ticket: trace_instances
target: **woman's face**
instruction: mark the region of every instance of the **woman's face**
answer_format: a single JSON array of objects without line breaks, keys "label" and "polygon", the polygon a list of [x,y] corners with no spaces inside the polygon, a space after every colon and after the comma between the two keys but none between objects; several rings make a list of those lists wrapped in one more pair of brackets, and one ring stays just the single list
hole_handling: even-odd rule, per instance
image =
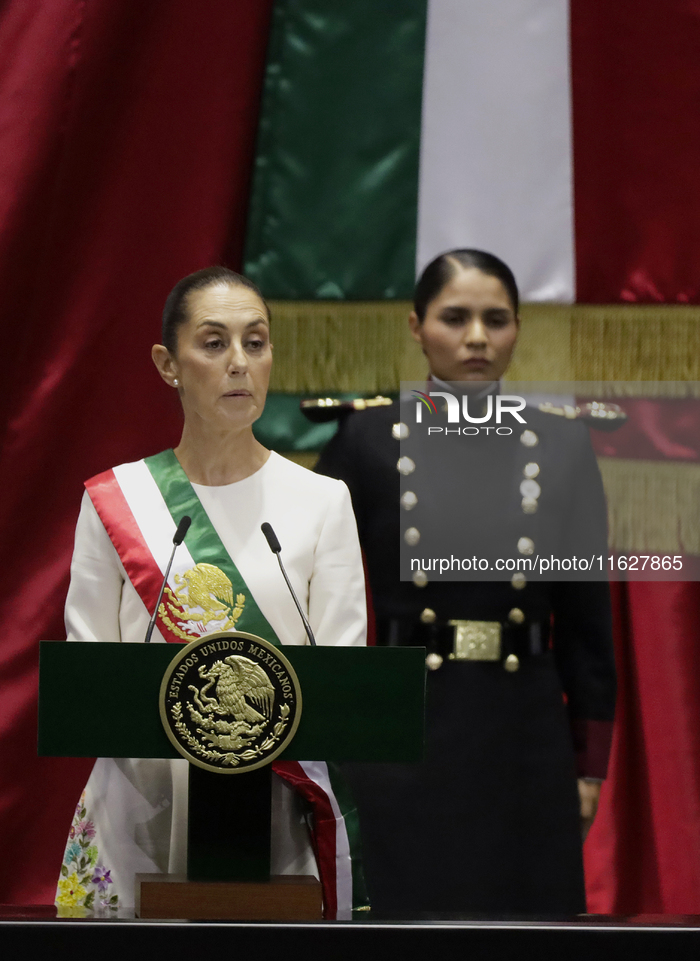
[{"label": "woman's face", "polygon": [[249,427],[262,413],[268,387],[272,358],[268,317],[263,302],[254,291],[239,285],[218,284],[191,292],[187,299],[187,320],[177,329],[177,351],[175,355],[168,354],[164,365],[155,361],[167,383],[176,380],[186,419],[203,422],[212,427],[225,429]]},{"label": "woman's face", "polygon": [[507,293],[501,281],[473,267],[465,268],[460,266],[438,295],[429,303],[423,322],[419,322],[417,315],[412,313],[409,320],[413,337],[421,346],[434,376],[445,381],[495,381],[500,379],[508,366],[519,330],[519,322]]}]

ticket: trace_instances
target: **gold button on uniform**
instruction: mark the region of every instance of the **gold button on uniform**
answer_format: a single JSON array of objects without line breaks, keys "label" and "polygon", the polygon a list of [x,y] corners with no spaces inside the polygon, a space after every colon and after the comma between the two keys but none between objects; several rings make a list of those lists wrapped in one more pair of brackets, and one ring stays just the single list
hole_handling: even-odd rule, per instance
[{"label": "gold button on uniform", "polygon": [[517,543],[518,550],[521,554],[526,555],[531,555],[534,551],[534,542],[531,538],[527,537],[520,537]]},{"label": "gold button on uniform", "polygon": [[508,617],[509,621],[514,624],[521,624],[525,621],[525,616],[524,612],[520,609],[516,607],[510,610]]},{"label": "gold button on uniform", "polygon": [[401,497],[400,502],[402,507],[406,510],[412,510],[416,505],[418,501],[417,495],[411,491],[406,491]]},{"label": "gold button on uniform", "polygon": [[520,436],[520,442],[525,446],[529,448],[533,447],[537,445],[539,440],[538,435],[533,431],[528,429],[523,432]]},{"label": "gold button on uniform", "polygon": [[423,588],[428,584],[428,578],[426,573],[422,570],[418,570],[412,573],[412,578],[413,582],[416,587]]},{"label": "gold button on uniform", "polygon": [[538,482],[533,479],[524,479],[521,483],[519,488],[521,495],[525,498],[537,499],[541,493],[541,488]]},{"label": "gold button on uniform", "polygon": [[422,623],[427,624],[431,624],[435,622],[437,618],[436,614],[433,610],[429,608],[425,608],[420,615],[420,619]]},{"label": "gold button on uniform", "polygon": [[510,654],[505,660],[504,665],[505,670],[512,673],[518,671],[520,665],[518,657],[514,654]]},{"label": "gold button on uniform", "polygon": [[536,478],[540,472],[540,468],[538,464],[534,462],[530,462],[525,465],[523,472],[526,478]]},{"label": "gold button on uniform", "polygon": [[420,540],[420,533],[418,529],[414,527],[411,527],[406,530],[404,534],[404,539],[409,546],[414,546],[418,544]]},{"label": "gold button on uniform", "polygon": [[415,463],[409,456],[402,456],[397,463],[397,470],[404,476],[411,474],[415,469]]},{"label": "gold button on uniform", "polygon": [[526,585],[527,581],[525,574],[521,572],[517,572],[513,574],[511,580],[511,584],[514,589],[519,590],[523,589]]},{"label": "gold button on uniform", "polygon": [[436,670],[440,668],[443,662],[443,658],[439,653],[432,652],[426,656],[426,665],[428,670],[432,671]]},{"label": "gold button on uniform", "polygon": [[410,432],[408,426],[402,422],[398,422],[392,425],[392,438],[399,440],[403,440],[408,437]]},{"label": "gold button on uniform", "polygon": [[524,513],[529,514],[533,514],[537,512],[538,507],[538,503],[536,498],[528,497],[524,497],[521,502],[521,506]]}]

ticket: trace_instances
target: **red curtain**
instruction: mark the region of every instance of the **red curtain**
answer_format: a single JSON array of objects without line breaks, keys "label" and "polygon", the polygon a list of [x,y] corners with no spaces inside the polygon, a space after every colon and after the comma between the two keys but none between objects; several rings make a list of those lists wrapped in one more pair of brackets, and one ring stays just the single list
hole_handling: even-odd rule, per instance
[{"label": "red curtain", "polygon": [[700,4],[695,0],[636,0],[622,3],[609,0],[570,0],[574,170],[576,271],[577,300],[586,303],[643,302],[700,303],[700,193],[697,188],[697,173],[700,162],[700,125],[697,118],[700,99]]},{"label": "red curtain", "polygon": [[[696,120],[700,89],[700,4],[695,0],[637,0],[633,3],[611,3],[607,0],[570,0],[577,299],[589,303],[640,302],[700,303],[700,199],[696,176],[700,163],[700,126]],[[619,674],[619,701],[609,777],[603,788],[599,815],[584,847],[590,911],[620,914],[653,913],[700,913],[700,716],[698,709],[699,671],[696,664],[700,586],[696,583],[614,584],[616,638]],[[694,450],[679,451],[677,429],[667,415],[680,405],[646,402],[647,436],[628,435],[627,449],[601,452],[626,457],[697,460]],[[609,435],[611,446],[618,446],[618,435]]]},{"label": "red curtain", "polygon": [[[0,871],[0,903],[52,902],[67,826],[90,762],[36,758],[36,699],[38,640],[64,637],[62,615],[74,527],[84,479],[116,463],[139,458],[178,441],[178,408],[150,363],[150,346],[159,340],[159,316],[167,291],[180,276],[213,263],[239,264],[270,15],[270,0],[11,0],[5,0],[0,16],[0,305],[4,333],[0,529],[4,586],[0,716],[0,833],[3,855]],[[117,721],[101,712],[100,695],[79,676],[69,679],[75,698],[84,704],[84,724],[107,726]]]},{"label": "red curtain", "polygon": [[603,788],[600,811],[585,846],[589,912],[620,914],[696,914],[700,912],[700,674],[697,668],[698,628],[700,621],[700,594],[697,583],[638,583],[613,585],[619,679],[619,697],[610,775]]}]

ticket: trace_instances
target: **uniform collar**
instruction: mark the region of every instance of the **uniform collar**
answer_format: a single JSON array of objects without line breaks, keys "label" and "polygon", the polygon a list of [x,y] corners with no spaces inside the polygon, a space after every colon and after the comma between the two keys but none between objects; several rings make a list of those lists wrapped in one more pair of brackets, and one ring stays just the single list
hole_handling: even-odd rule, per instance
[{"label": "uniform collar", "polygon": [[[441,380],[431,373],[427,381],[428,390],[433,389],[445,390],[450,392],[454,392],[454,387],[458,382],[449,383]],[[475,400],[485,398],[490,394],[499,394],[501,389],[501,381],[495,382],[488,382],[481,391],[474,395]]]}]

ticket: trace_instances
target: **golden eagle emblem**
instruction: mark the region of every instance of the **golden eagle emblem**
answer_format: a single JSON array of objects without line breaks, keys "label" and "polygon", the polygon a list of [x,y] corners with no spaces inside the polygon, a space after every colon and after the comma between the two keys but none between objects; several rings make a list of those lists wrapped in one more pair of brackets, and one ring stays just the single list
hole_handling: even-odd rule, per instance
[{"label": "golden eagle emblem", "polygon": [[301,693],[294,669],[285,656],[275,645],[254,635],[238,632],[218,632],[203,635],[180,650],[167,669],[161,687],[161,714],[167,735],[175,746],[190,762],[214,771],[229,773],[254,769],[268,763],[282,751],[296,731],[301,711]]},{"label": "golden eagle emblem", "polygon": [[245,594],[237,594],[234,602],[232,583],[219,567],[205,563],[199,563],[182,575],[175,574],[175,593],[166,587],[166,601],[160,605],[159,614],[168,628],[179,637],[188,640],[213,630],[218,631],[229,630],[236,624],[244,608]]},{"label": "golden eagle emblem", "polygon": [[[208,669],[201,664],[197,673],[208,682],[199,690],[193,684],[188,687],[194,694],[193,700],[195,711],[190,708],[194,720],[203,721],[206,716],[233,717],[235,722],[214,723],[214,733],[202,731],[204,740],[220,748],[235,750],[247,744],[263,731],[272,717],[275,691],[270,681],[260,666],[248,658],[238,655],[231,655],[222,661],[218,660]],[[210,696],[206,693],[215,685],[215,696]]]},{"label": "golden eagle emblem", "polygon": [[[260,666],[248,658],[238,655],[232,655],[221,661],[217,661],[207,670],[204,664],[198,668],[199,676],[209,682],[195,696],[195,701],[202,710],[207,713],[214,711],[218,714],[232,714],[238,719],[243,718],[250,721],[261,721],[271,716],[274,699],[274,689],[267,676]],[[246,695],[264,712],[262,716],[245,701]],[[215,682],[215,697],[209,697],[205,694]]]}]

